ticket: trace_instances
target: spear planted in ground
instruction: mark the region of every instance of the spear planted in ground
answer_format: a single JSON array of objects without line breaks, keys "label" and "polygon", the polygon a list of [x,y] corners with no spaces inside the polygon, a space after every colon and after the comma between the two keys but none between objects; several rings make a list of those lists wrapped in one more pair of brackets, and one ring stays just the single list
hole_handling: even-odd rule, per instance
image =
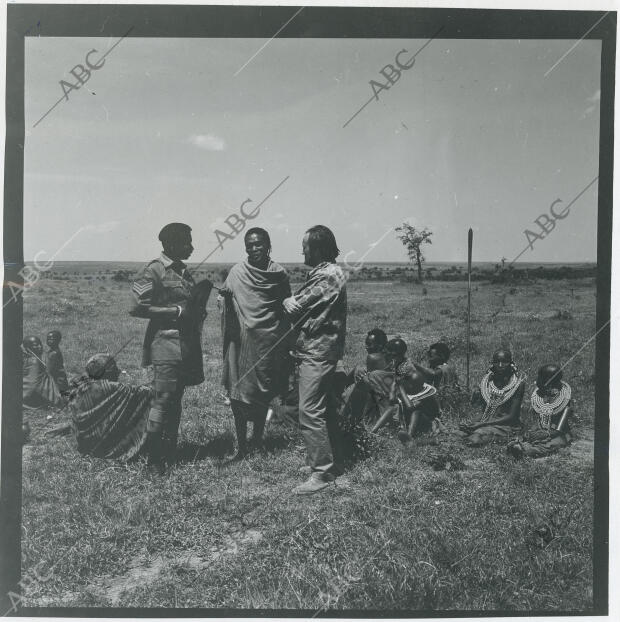
[{"label": "spear planted in ground", "polygon": [[473,230],[470,228],[468,232],[468,264],[467,268],[468,276],[468,289],[467,312],[467,333],[466,356],[466,383],[467,391],[469,394],[470,386],[470,331],[471,309],[471,280],[472,258]]}]

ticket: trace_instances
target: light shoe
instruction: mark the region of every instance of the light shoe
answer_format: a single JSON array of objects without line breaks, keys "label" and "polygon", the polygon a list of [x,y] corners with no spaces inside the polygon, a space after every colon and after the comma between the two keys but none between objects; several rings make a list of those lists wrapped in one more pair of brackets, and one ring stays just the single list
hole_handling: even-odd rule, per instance
[{"label": "light shoe", "polygon": [[[336,477],[344,474],[343,468],[335,465],[330,473],[323,473],[323,476],[329,481],[333,481]],[[304,465],[298,469],[298,472],[303,475],[310,476],[313,472],[311,467],[308,465]]]},{"label": "light shoe", "polygon": [[292,492],[297,495],[309,495],[323,490],[329,486],[329,481],[334,481],[335,477],[332,475],[328,482],[328,475],[327,478],[324,474],[317,472],[313,472],[308,480],[294,488]]}]

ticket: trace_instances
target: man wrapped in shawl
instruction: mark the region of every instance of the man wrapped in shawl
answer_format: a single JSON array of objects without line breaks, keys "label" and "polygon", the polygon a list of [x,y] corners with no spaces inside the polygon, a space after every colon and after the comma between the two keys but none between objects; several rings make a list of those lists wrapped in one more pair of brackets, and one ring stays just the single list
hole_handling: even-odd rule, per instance
[{"label": "man wrapped in shawl", "polygon": [[114,459],[121,461],[128,461],[139,453],[146,443],[149,412],[154,391],[150,386],[129,386],[118,382],[120,372],[113,357],[102,352],[90,358],[86,366],[86,374],[71,381],[68,406],[73,423],[52,429],[48,434],[57,435],[73,430],[75,435],[79,452],[99,458]]},{"label": "man wrapped in shawl", "polygon": [[271,244],[268,232],[260,228],[250,228],[244,238],[248,260],[233,266],[221,290],[223,346],[223,382],[231,401],[239,449],[234,459],[242,459],[248,453],[247,420],[254,422],[250,447],[255,448],[261,445],[269,403],[277,395],[285,393],[289,373],[288,364],[288,353],[292,336],[289,322],[284,312],[282,303],[291,293],[288,276],[284,268],[270,259]]},{"label": "man wrapped in shawl", "polygon": [[23,406],[29,409],[56,407],[62,407],[64,402],[59,389],[46,367],[42,359],[43,353],[43,346],[39,337],[29,336],[23,340],[21,348],[23,357]]}]

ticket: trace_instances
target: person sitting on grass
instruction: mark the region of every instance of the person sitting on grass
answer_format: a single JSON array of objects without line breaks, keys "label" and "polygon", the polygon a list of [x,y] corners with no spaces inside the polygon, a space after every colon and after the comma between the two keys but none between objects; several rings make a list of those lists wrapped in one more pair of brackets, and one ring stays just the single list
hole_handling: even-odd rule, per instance
[{"label": "person sitting on grass", "polygon": [[415,434],[431,431],[433,421],[440,416],[439,404],[436,397],[437,389],[424,381],[424,376],[416,370],[394,381],[390,394],[390,403],[394,405],[394,410],[386,410],[373,427],[372,432],[375,433],[394,417],[395,412],[399,414],[402,428],[399,432],[398,436],[401,441],[406,443],[412,440]]},{"label": "person sitting on grass", "polygon": [[359,374],[353,389],[345,399],[340,415],[341,421],[351,421],[374,420],[391,405],[388,401],[390,388],[393,382],[393,373],[388,370],[389,365],[385,353],[381,352],[368,353],[363,373]]},{"label": "person sitting on grass", "polygon": [[64,424],[50,430],[47,434],[53,436],[74,432],[79,453],[105,459],[114,459],[125,462],[144,452],[147,439],[147,424],[154,391],[152,385],[132,386],[118,382],[120,372],[113,357],[104,353],[98,353],[91,357],[86,364],[86,373],[72,380],[70,384],[68,408],[71,416],[71,424]]},{"label": "person sitting on grass", "polygon": [[395,374],[396,378],[401,378],[411,373],[417,371],[406,355],[407,349],[407,344],[401,337],[397,337],[388,341],[385,347],[386,356],[392,370]]},{"label": "person sitting on grass", "polygon": [[570,385],[562,380],[562,372],[560,366],[553,364],[541,366],[538,372],[535,389],[531,397],[531,408],[538,418],[539,427],[528,434],[524,441],[511,441],[507,447],[507,452],[517,458],[521,458],[525,455],[534,458],[546,457],[569,445],[573,441],[569,425],[569,419],[573,414]]},{"label": "person sitting on grass", "polygon": [[483,378],[480,384],[480,388],[472,397],[472,402],[481,401],[484,406],[483,413],[478,421],[460,425],[460,432],[455,433],[467,444],[471,446],[480,446],[493,441],[507,441],[521,430],[520,412],[525,388],[524,376],[516,369],[510,350],[500,349],[494,353],[489,371]]},{"label": "person sitting on grass", "polygon": [[59,389],[46,367],[42,359],[43,353],[43,346],[41,340],[35,336],[26,336],[23,341],[21,346],[23,358],[23,405],[28,409],[50,408],[55,407],[59,408],[63,406],[64,402]]},{"label": "person sitting on grass", "polygon": [[62,337],[61,332],[57,330],[53,330],[47,333],[46,342],[49,349],[46,354],[45,363],[48,372],[52,377],[56,383],[61,393],[65,393],[68,389],[68,382],[66,373],[64,367],[64,361],[62,353],[59,347]]},{"label": "person sitting on grass", "polygon": [[339,424],[341,433],[344,460],[353,461],[364,459],[371,455],[373,443],[363,423],[363,421],[376,418],[379,407],[374,395],[373,387],[378,382],[380,391],[384,390],[379,375],[372,372],[385,372],[388,366],[387,360],[382,352],[374,352],[368,354],[366,362],[366,372],[359,379],[339,412]]},{"label": "person sitting on grass", "polygon": [[367,371],[358,375],[359,380],[356,385],[355,397],[358,403],[365,403],[363,410],[369,418],[374,420],[394,416],[397,411],[394,404],[389,401],[394,382],[409,373],[415,372],[415,369],[406,357],[407,345],[402,338],[398,337],[387,342],[382,353],[375,352],[368,356],[383,354],[382,358],[378,356]]},{"label": "person sitting on grass", "polygon": [[458,386],[458,379],[456,370],[453,364],[449,362],[450,354],[450,349],[444,342],[437,342],[430,346],[427,353],[429,368],[419,364],[413,363],[416,370],[424,375],[426,382],[433,384],[437,388],[448,386]]}]

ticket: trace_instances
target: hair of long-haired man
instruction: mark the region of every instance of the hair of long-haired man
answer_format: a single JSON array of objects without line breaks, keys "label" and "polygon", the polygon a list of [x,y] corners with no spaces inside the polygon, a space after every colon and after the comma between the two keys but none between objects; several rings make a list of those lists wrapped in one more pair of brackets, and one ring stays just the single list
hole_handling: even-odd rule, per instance
[{"label": "hair of long-haired man", "polygon": [[308,229],[306,233],[308,234],[308,244],[311,250],[319,249],[321,257],[324,261],[334,262],[339,255],[340,251],[337,246],[336,240],[332,231],[327,227],[323,225],[317,225]]}]

